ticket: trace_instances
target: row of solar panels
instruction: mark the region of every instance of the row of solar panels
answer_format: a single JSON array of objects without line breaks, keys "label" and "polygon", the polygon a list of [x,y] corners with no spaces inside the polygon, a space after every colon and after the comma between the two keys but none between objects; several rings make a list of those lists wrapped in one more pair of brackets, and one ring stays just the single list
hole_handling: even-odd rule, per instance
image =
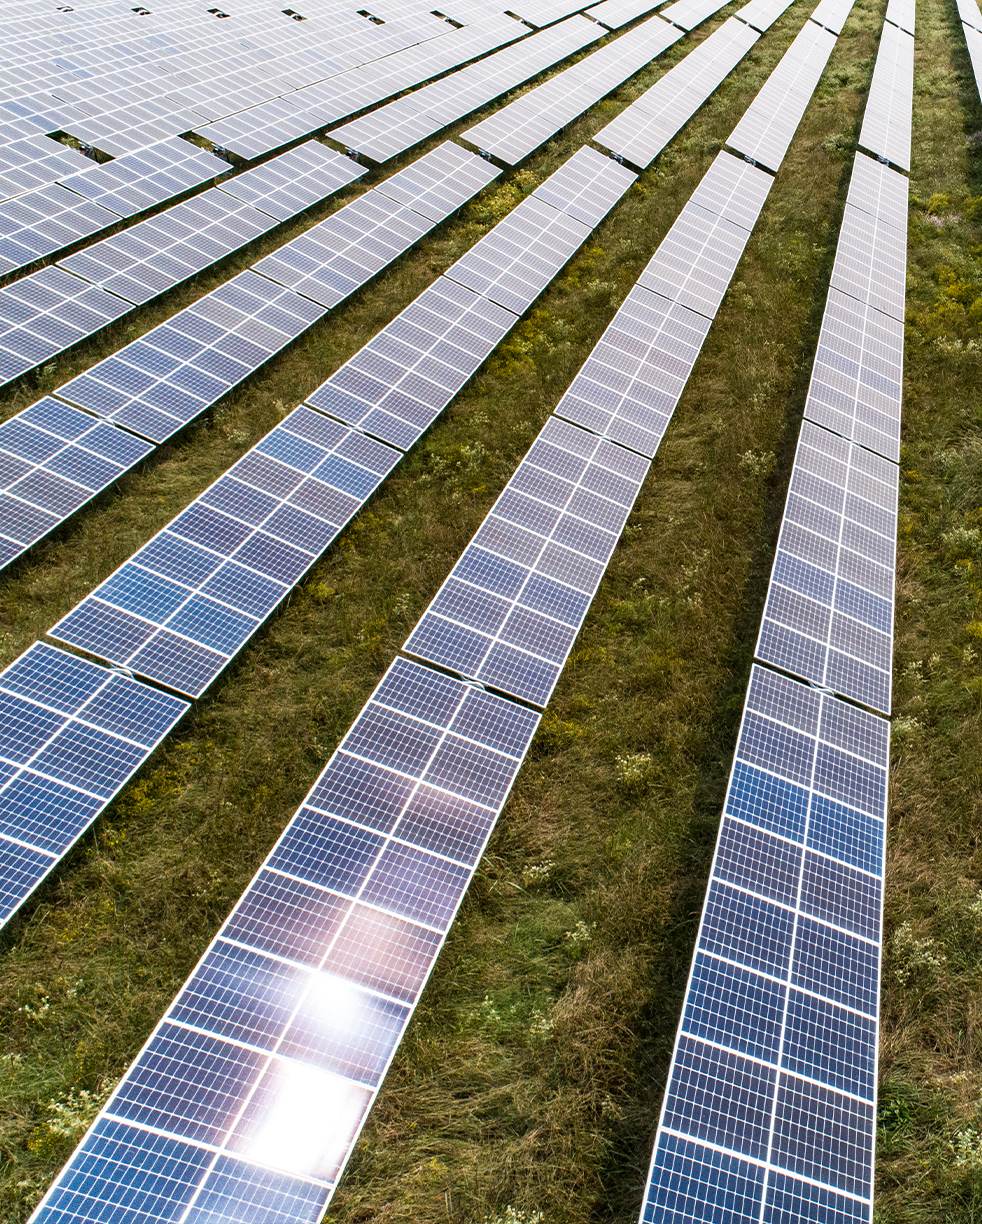
[{"label": "row of solar panels", "polygon": [[[885,26],[863,123],[883,161],[857,153],[760,632],[705,903],[658,1129],[643,1219],[665,1223],[726,1218],[735,1222],[872,1221],[877,1029],[886,819],[892,643],[908,180],[884,163],[909,131],[913,83],[896,70],[899,28]],[[913,5],[897,15],[913,28]]]},{"label": "row of solar panels", "polygon": [[[256,276],[244,274],[58,390],[62,399],[153,441],[163,442],[320,317],[324,309],[311,312],[310,304],[331,309],[497,175],[489,165],[448,143],[257,263],[254,270],[290,293],[280,293]],[[123,455],[137,463],[150,449],[44,400],[0,427],[0,454],[6,453],[4,492],[0,492],[0,563],[7,565],[120,475]],[[134,229],[69,258],[63,266],[114,293],[103,292],[62,273],[57,287],[75,294],[67,308],[91,307],[96,294],[104,313],[112,306],[115,318],[129,309],[116,295],[147,300],[155,287],[182,270],[181,249],[196,251],[212,242],[211,229],[230,230],[225,218],[208,224],[204,232],[140,259],[141,230],[157,233],[160,218],[153,218]],[[422,411],[417,403],[395,426],[386,387],[379,396],[365,398],[352,418],[351,395],[337,416],[399,446],[416,440],[411,418]],[[514,258],[499,270],[498,300],[509,309],[519,310],[538,252],[503,231],[496,231],[498,245],[511,244]],[[58,299],[3,339],[18,335],[24,349],[50,357],[53,341],[39,334],[41,326],[68,326],[55,312],[66,308]],[[230,181],[219,190],[247,195],[250,177],[270,175],[266,165]],[[350,161],[323,153],[331,171],[342,182],[358,176]],[[14,295],[59,276],[58,270],[47,269],[9,288]],[[271,306],[280,322],[275,332],[256,331],[270,316]],[[334,377],[338,388],[351,381],[347,366]],[[676,117],[679,128],[693,109],[689,101]],[[242,239],[252,236],[247,218],[239,218]],[[518,278],[518,289],[505,294],[508,283]],[[202,211],[198,200],[180,208]],[[505,229],[522,225],[516,213]],[[704,91],[715,87],[713,80],[702,81]],[[390,423],[382,428],[380,413],[385,413]],[[91,331],[109,320],[96,318]],[[234,298],[239,313],[228,314]],[[539,290],[549,280],[537,277]],[[471,263],[485,258],[475,251]]]},{"label": "row of solar panels", "polygon": [[[202,693],[315,561],[401,458],[401,451],[343,425],[311,407],[300,406],[54,628],[56,637],[192,697]],[[18,677],[22,668],[34,669],[28,652],[0,677],[1,690],[9,673],[16,677],[10,692],[20,714],[0,734],[0,757],[17,776],[0,794],[0,814],[5,794],[24,791],[15,811],[0,817],[0,855],[7,853],[9,870],[0,870],[4,918],[8,917],[88,825],[110,796],[83,784],[73,801],[66,791],[53,811],[44,798],[49,783],[69,784],[65,775],[32,768],[31,761],[60,756],[77,768],[64,748],[50,748],[51,738],[72,740],[88,716],[64,709],[62,666],[72,673],[77,659],[39,646],[51,676],[26,695]],[[414,435],[419,436],[516,322],[524,304],[516,314],[454,280],[454,266],[375,339],[419,355],[412,386],[427,414]],[[582,150],[537,189],[556,203],[533,195],[515,210],[545,238],[538,247],[551,268],[539,288],[554,276],[634,179],[634,175],[593,151]],[[105,759],[89,745],[86,755],[87,770],[112,778],[116,791],[138,762],[107,741]],[[156,706],[156,691],[129,679],[126,690]],[[562,211],[563,200],[581,216],[588,197],[591,221],[585,224]],[[140,760],[170,728],[161,718]],[[183,701],[166,706],[172,724],[187,707]],[[63,716],[55,725],[46,716],[51,709]],[[472,159],[491,176],[496,172],[480,159]],[[484,240],[486,251],[493,246],[494,230]],[[473,156],[448,146],[457,159]],[[39,829],[38,839],[31,841],[32,821]],[[540,290],[528,290],[529,303]]]},{"label": "row of solar panels", "polygon": [[219,131],[210,124],[234,121],[233,116],[262,108],[267,126],[288,126],[314,104],[351,95],[355,110],[380,99],[372,96],[357,104],[358,91],[371,93],[372,77],[392,83],[380,96],[402,89],[521,36],[527,29],[491,4],[460,5],[450,0],[461,19],[455,28],[423,7],[380,26],[351,11],[334,13],[328,29],[317,29],[317,23],[292,23],[277,11],[233,14],[229,26],[207,18],[197,30],[201,10],[187,4],[171,15],[156,13],[137,23],[128,43],[121,42],[118,26],[109,30],[115,41],[111,54],[92,52],[87,65],[79,48],[52,58],[39,77],[28,66],[8,76],[0,111],[28,120],[44,131],[63,130],[114,155],[131,152],[193,128],[202,128],[209,137]]},{"label": "row of solar panels", "polygon": [[[183,1221],[253,1221],[261,1207],[271,1220],[315,1221],[324,1210],[530,743],[540,715],[527,707],[410,660],[394,662],[199,965],[34,1217],[38,1222],[104,1218],[124,1200],[148,1217],[168,1211]],[[448,643],[454,635],[426,631],[468,609],[467,627],[489,631],[495,642],[481,657],[502,662],[493,679],[509,693],[529,674],[528,656],[509,667],[530,644],[562,664],[649,466],[648,458],[555,415],[548,422],[405,647],[419,658],[437,662],[428,642]],[[685,381],[716,308],[701,314],[640,285],[614,321],[652,354],[667,340],[678,378]],[[747,238],[770,188],[770,175],[722,152],[697,191],[697,206]],[[466,679],[481,674],[477,656],[453,663]],[[422,321],[409,318],[395,338],[409,344]],[[549,682],[536,699],[543,705],[553,685]],[[730,251],[730,275],[740,254]],[[660,249],[651,266],[665,263]]]},{"label": "row of solar panels", "polygon": [[975,0],[956,0],[977,89],[982,98],[982,18]]},{"label": "row of solar panels", "polygon": [[127,311],[174,287],[312,204],[321,201],[365,173],[345,157],[312,140],[262,166],[231,179],[188,200],[0,289],[0,382],[8,382],[90,336]]},{"label": "row of solar panels", "polygon": [[[47,397],[0,426],[0,452],[4,457],[4,490],[0,495],[1,562],[8,563],[121,475],[123,457],[134,463],[154,448],[142,446],[144,437],[162,443],[316,322],[326,312],[325,296],[334,306],[495,178],[498,172],[483,160],[447,143],[349,204],[302,236],[305,250],[319,252],[300,294],[260,274],[265,264],[295,251],[298,239],[225,284],[59,389],[72,408]],[[115,295],[87,285],[83,293],[119,302]],[[337,164],[357,176],[357,166],[338,156]],[[77,280],[57,268],[44,273]],[[98,414],[98,422],[78,407]],[[121,300],[120,313],[132,307]]]}]

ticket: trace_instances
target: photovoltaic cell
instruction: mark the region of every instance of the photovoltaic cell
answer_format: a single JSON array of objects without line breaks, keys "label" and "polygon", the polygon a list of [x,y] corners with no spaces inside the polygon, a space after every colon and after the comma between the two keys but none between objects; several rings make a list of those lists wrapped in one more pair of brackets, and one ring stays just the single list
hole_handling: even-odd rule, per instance
[{"label": "photovoltaic cell", "polygon": [[9,563],[153,450],[153,445],[47,396],[0,426],[0,567]]},{"label": "photovoltaic cell", "polygon": [[955,0],[959,16],[963,24],[977,31],[982,33],[982,14],[975,0]]},{"label": "photovoltaic cell", "polygon": [[812,22],[806,22],[778,65],[728,138],[726,143],[735,150],[776,172],[780,167],[788,147],[827,63],[836,42],[836,35]]},{"label": "photovoltaic cell", "polygon": [[872,1132],[889,724],[829,695],[754,666],[659,1129],[642,1219],[647,1221],[870,1220],[872,1188]]},{"label": "photovoltaic cell", "polygon": [[858,144],[904,170],[910,170],[911,114],[913,83],[914,39],[912,35],[887,22],[883,28]]},{"label": "photovoltaic cell", "polygon": [[85,1195],[95,1192],[101,1208],[137,1204],[141,1220],[173,1220],[176,1209],[189,1221],[317,1221],[324,1210],[538,724],[537,713],[405,660],[395,661],[214,941],[39,1209],[39,1221],[85,1218]]},{"label": "photovoltaic cell", "polygon": [[848,295],[860,302],[903,323],[905,309],[906,267],[906,224],[897,227],[852,207],[847,202],[839,235],[831,280],[832,288]]},{"label": "photovoltaic cell", "polygon": [[735,18],[730,18],[597,134],[593,139],[644,170],[747,53],[760,36],[758,32]]},{"label": "photovoltaic cell", "polygon": [[649,466],[643,458],[557,419],[551,417],[405,645],[405,651],[544,708],[547,703],[604,572]]},{"label": "photovoltaic cell", "polygon": [[199,497],[51,630],[51,635],[192,697],[199,697],[370,496],[400,458],[400,453],[301,406],[289,415]]},{"label": "photovoltaic cell", "polygon": [[806,421],[802,426],[756,657],[888,714],[890,710],[893,634],[893,598],[896,534],[898,469],[893,463]]},{"label": "photovoltaic cell", "polygon": [[819,4],[811,14],[811,20],[830,30],[837,35],[841,33],[843,27],[852,9],[855,0],[820,0]]},{"label": "photovoltaic cell", "polygon": [[915,0],[889,0],[885,20],[892,23],[913,36],[915,32]]},{"label": "photovoltaic cell", "polygon": [[[464,138],[476,146],[513,165],[683,37],[682,31],[655,16],[515,100],[464,133]],[[599,21],[603,20],[596,9],[590,12]]]},{"label": "photovoltaic cell", "polygon": [[590,17],[612,30],[618,29],[639,17],[648,13],[655,7],[650,0],[601,0],[601,3],[595,5],[587,10]]},{"label": "photovoltaic cell", "polygon": [[36,643],[0,674],[0,924],[7,921],[88,827],[188,709],[188,703],[45,644]]}]

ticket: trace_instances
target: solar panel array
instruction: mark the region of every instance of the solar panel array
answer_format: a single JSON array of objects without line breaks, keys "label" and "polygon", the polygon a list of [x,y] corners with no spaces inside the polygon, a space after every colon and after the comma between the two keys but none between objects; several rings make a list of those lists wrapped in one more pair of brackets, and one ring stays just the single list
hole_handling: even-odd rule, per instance
[{"label": "solar panel array", "polygon": [[[35,1215],[38,1224],[55,1224],[136,1203],[142,1217],[249,1224],[258,1218],[314,1222],[325,1208],[531,739],[540,715],[523,705],[413,661],[396,660],[218,936]],[[468,551],[469,571],[455,570],[440,609],[457,615],[466,603],[500,646],[548,645],[560,665],[647,469],[647,458],[555,416],[545,427]],[[764,173],[723,153],[697,195],[723,218],[746,219],[760,210]],[[585,153],[574,176],[557,173],[546,187],[584,205],[598,155]],[[499,650],[496,680],[525,682],[532,673],[522,661],[510,669]],[[404,329],[403,344],[420,333]],[[493,575],[497,588],[479,587]]]},{"label": "solar panel array", "polygon": [[[149,452],[142,440],[164,441],[307,328],[392,259],[497,176],[495,167],[452,144],[437,148],[263,260],[250,269],[61,388],[57,394],[118,427],[106,439],[131,430],[141,438],[115,441],[114,453],[133,455],[127,467]],[[10,545],[0,545],[0,566],[6,564],[73,512],[61,491],[50,493],[50,477],[21,482],[16,500],[0,496],[0,542],[6,537]],[[14,457],[42,465],[48,453],[30,440]],[[105,467],[101,485],[87,484],[89,497],[109,485],[122,471]],[[21,469],[11,469],[9,483],[22,480]],[[106,300],[120,303],[120,312],[131,307],[107,292]],[[40,277],[55,272],[75,282],[59,269],[44,269]],[[30,408],[7,424],[12,428],[30,412]],[[29,488],[33,494],[29,510],[23,507]]]},{"label": "solar panel array", "polygon": [[[822,1221],[872,1221],[879,989],[891,678],[903,301],[894,272],[904,258],[907,180],[894,170],[857,153],[829,296],[758,641],[752,674],[661,1115],[642,1219],[646,1221]],[[899,117],[900,99],[871,94],[866,115],[881,107]],[[887,427],[868,401],[870,390],[887,393]],[[892,63],[895,45],[889,24],[884,32],[885,62]],[[837,420],[827,410],[834,394],[843,412]]]},{"label": "solar panel array", "polygon": [[[316,202],[325,198],[366,172],[343,156],[313,141],[259,168],[152,217],[0,290],[0,381],[10,381],[99,330],[136,305],[142,305]],[[50,295],[53,288],[73,304],[59,303]],[[243,204],[239,192],[253,199]],[[28,311],[25,300],[36,308]]]},{"label": "solar panel array", "polygon": [[49,184],[64,175],[71,175],[87,166],[90,162],[83,154],[44,134],[12,132],[7,139],[6,134],[0,135],[0,199],[6,199],[26,191]]},{"label": "solar panel array", "polygon": [[727,139],[727,144],[756,163],[776,171],[781,162],[836,43],[836,35],[808,20],[775,70]]},{"label": "solar panel array", "polygon": [[379,162],[384,162],[600,38],[605,33],[601,27],[581,16],[575,16],[371,112],[331,132],[332,138]]},{"label": "solar panel array", "polygon": [[956,0],[959,17],[963,25],[982,33],[982,14],[975,0]]},{"label": "solar panel array", "polygon": [[0,204],[0,273],[10,273],[118,223],[121,218],[134,215],[213,178],[227,169],[212,155],[175,136],[101,166],[83,158],[84,168],[36,190],[28,191]]},{"label": "solar panel array", "polygon": [[736,18],[730,18],[613,120],[598,132],[594,140],[643,170],[712,93],[760,37],[758,32]]},{"label": "solar panel array", "polygon": [[112,799],[188,709],[188,703],[45,644],[36,643],[0,674],[0,921],[5,923]]},{"label": "solar panel array", "polygon": [[680,39],[684,33],[655,16],[515,100],[465,132],[462,138],[511,165],[515,164]]},{"label": "solar panel array", "polygon": [[864,149],[904,170],[910,170],[911,120],[910,99],[913,87],[914,36],[888,23],[884,25],[858,144]]}]

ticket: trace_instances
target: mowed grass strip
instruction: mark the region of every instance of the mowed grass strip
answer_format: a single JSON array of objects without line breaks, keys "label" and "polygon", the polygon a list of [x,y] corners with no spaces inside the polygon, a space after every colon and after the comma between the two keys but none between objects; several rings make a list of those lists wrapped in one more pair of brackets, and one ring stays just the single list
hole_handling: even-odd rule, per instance
[{"label": "mowed grass strip", "polygon": [[[857,4],[779,176],[528,760],[330,1212],[332,1220],[481,1221],[513,1210],[557,1222],[635,1218],[688,965],[842,209],[852,151],[884,6]],[[795,8],[770,32],[633,190],[373,501],[5,934],[0,1064],[1,1206],[11,1223],[24,1219],[112,1082],[128,1064],[370,692],[734,125],[808,15]],[[484,197],[301,346],[274,362],[203,424],[15,573],[4,594],[5,648],[12,657],[174,513],[311,386],[316,385],[493,221],[527,181],[516,175]],[[616,112],[617,100],[597,107],[530,162],[537,183]]]}]

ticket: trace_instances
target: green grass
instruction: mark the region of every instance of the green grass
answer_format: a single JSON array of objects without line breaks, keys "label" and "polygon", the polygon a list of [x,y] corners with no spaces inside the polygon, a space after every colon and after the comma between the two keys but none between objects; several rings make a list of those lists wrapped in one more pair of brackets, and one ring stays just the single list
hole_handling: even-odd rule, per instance
[{"label": "green grass", "polygon": [[[769,199],[504,813],[332,1206],[330,1219],[464,1223],[541,1210],[547,1224],[635,1220],[691,953],[826,291],[855,140],[885,4],[858,0]],[[810,6],[792,9],[737,69],[649,171],[259,635],[4,934],[5,990],[0,998],[0,1218],[22,1219],[71,1149],[73,1120],[123,1071],[320,770],[719,148],[801,25]],[[893,782],[884,1024],[880,1211],[885,1221],[981,1218],[982,1175],[973,1170],[971,1142],[982,928],[971,906],[982,870],[975,842],[982,758],[979,751],[982,442],[978,439],[980,231],[965,198],[982,194],[980,150],[965,137],[982,126],[952,0],[920,0],[896,709],[903,718]],[[555,167],[692,45],[688,39],[490,190],[13,570],[2,591],[5,664],[150,536]],[[224,277],[233,264],[138,313],[140,331]],[[68,377],[125,341],[123,328],[74,355],[49,381]],[[926,215],[934,194],[948,194],[937,226]]]}]

